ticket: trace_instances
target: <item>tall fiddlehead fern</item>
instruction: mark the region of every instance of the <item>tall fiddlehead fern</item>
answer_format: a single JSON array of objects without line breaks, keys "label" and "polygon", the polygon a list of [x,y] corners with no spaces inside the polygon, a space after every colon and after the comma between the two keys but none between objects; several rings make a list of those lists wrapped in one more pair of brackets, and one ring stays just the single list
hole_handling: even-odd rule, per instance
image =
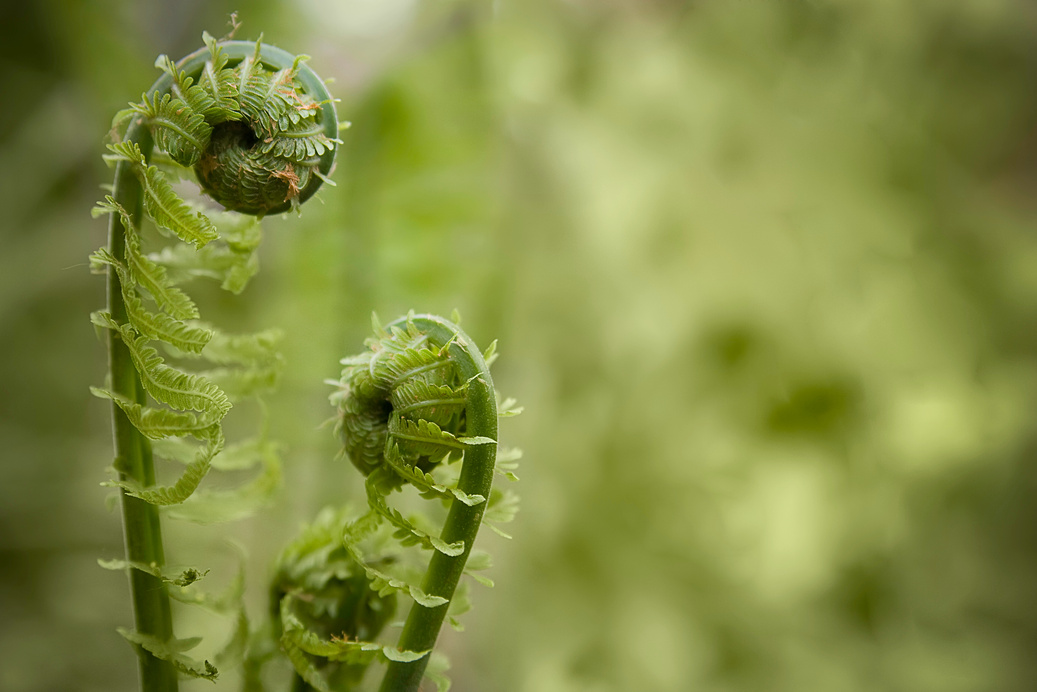
[{"label": "tall fiddlehead fern", "polygon": [[[483,354],[455,322],[434,315],[409,315],[377,329],[366,353],[342,361],[345,367],[332,400],[338,407],[337,431],[349,459],[365,477],[368,512],[339,525],[337,587],[344,587],[349,599],[339,601],[354,619],[335,622],[336,637],[327,637],[328,621],[314,617],[312,603],[327,598],[326,586],[333,581],[327,563],[320,565],[298,558],[306,545],[313,549],[314,528],[307,531],[282,557],[279,574],[295,574],[275,582],[283,646],[305,683],[319,690],[330,690],[337,664],[345,664],[352,676],[376,658],[389,663],[380,690],[396,692],[419,689],[444,619],[459,628],[456,617],[470,606],[457,586],[465,573],[486,586],[493,583],[474,572],[489,566],[489,555],[471,552],[482,523],[511,521],[518,498],[493,487],[495,473],[516,480],[512,471],[520,454],[515,450],[498,453],[497,418],[519,413],[512,400],[498,402],[489,368],[495,356],[495,343]],[[390,504],[390,495],[408,486],[427,500],[441,501],[447,508],[447,518],[438,532],[422,515],[408,516]],[[397,594],[414,601],[396,645],[381,645],[359,633],[377,634],[387,618],[375,616],[395,609]],[[432,553],[424,574],[406,561],[403,549],[412,545]],[[446,680],[436,671],[430,676],[440,684]]]},{"label": "tall fiddlehead fern", "polygon": [[[103,566],[129,571],[136,630],[122,632],[138,650],[142,690],[176,690],[178,672],[213,679],[217,669],[207,661],[198,663],[182,655],[196,641],[174,639],[169,596],[218,608],[234,598],[208,599],[187,586],[205,573],[192,569],[178,576],[165,574],[159,507],[171,507],[185,517],[206,521],[236,517],[267,496],[279,478],[275,446],[263,434],[235,445],[225,445],[222,421],[236,402],[257,397],[276,383],[281,361],[276,330],[233,336],[200,321],[199,308],[180,285],[196,277],[218,278],[223,288],[238,294],[258,268],[256,253],[261,234],[255,219],[205,209],[178,196],[172,178],[196,178],[206,194],[228,210],[257,217],[291,210],[313,195],[332,169],[339,126],[332,100],[320,79],[297,57],[261,42],[218,41],[204,34],[205,47],[175,63],[162,55],[156,64],[164,73],[141,99],[116,117],[108,160],[116,165],[114,186],[95,212],[110,215],[108,246],[90,256],[93,269],[107,272],[107,308],[92,315],[93,322],[108,332],[109,376],[105,387],[93,391],[112,402],[115,480],[120,492],[126,551],[126,559],[103,562]],[[237,492],[194,492],[212,467],[238,469],[261,464],[264,472]],[[156,486],[155,453],[187,464],[182,475],[171,485]],[[148,252],[145,219],[172,242],[158,251]],[[205,361],[216,367],[201,371],[174,364],[170,357],[187,364]],[[234,649],[249,632],[241,609]]]}]

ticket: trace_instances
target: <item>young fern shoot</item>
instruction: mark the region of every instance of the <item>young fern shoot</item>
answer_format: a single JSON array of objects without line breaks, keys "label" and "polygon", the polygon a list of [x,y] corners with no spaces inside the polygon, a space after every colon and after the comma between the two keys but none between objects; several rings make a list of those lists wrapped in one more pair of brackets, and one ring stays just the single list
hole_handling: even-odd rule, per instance
[{"label": "young fern shoot", "polygon": [[[339,411],[337,431],[349,459],[365,477],[368,512],[342,525],[339,546],[350,586],[350,602],[362,602],[380,614],[395,609],[398,594],[414,601],[397,644],[384,646],[357,634],[362,628],[376,636],[381,627],[362,627],[358,621],[339,630],[347,636],[328,639],[314,621],[309,605],[320,595],[303,589],[302,596],[283,589],[279,609],[283,645],[300,676],[316,690],[329,690],[336,670],[330,663],[348,661],[351,675],[377,658],[389,664],[380,689],[384,692],[417,691],[444,620],[460,628],[455,616],[470,607],[459,583],[465,573],[486,586],[493,583],[473,572],[489,566],[488,554],[471,552],[482,523],[509,521],[514,517],[518,498],[493,487],[494,475],[501,474],[513,480],[517,450],[498,454],[497,418],[518,413],[511,399],[499,405],[488,365],[494,360],[495,342],[484,355],[456,323],[433,315],[412,314],[377,329],[368,352],[342,361],[345,366],[337,393],[331,396]],[[389,503],[391,494],[409,485],[427,500],[440,501],[448,508],[445,523],[437,532],[423,516],[408,517]],[[432,554],[425,573],[407,565],[401,549],[413,545]],[[291,559],[282,558],[281,573],[297,571]],[[427,674],[443,688],[448,684],[439,670]],[[376,620],[365,610],[366,623]],[[452,463],[461,460],[459,473]]]},{"label": "young fern shoot", "polygon": [[[101,561],[104,567],[129,571],[136,631],[120,631],[138,650],[142,689],[148,692],[176,690],[178,673],[213,679],[218,674],[212,663],[192,661],[182,653],[197,641],[174,639],[169,597],[231,611],[240,594],[214,599],[188,589],[204,572],[190,569],[178,577],[165,573],[159,507],[174,508],[182,516],[200,521],[222,520],[245,514],[269,495],[280,477],[274,446],[264,435],[227,447],[221,422],[236,402],[257,397],[276,383],[281,363],[277,330],[234,336],[200,321],[199,309],[180,284],[199,276],[218,278],[225,289],[239,294],[258,267],[255,253],[261,236],[255,219],[226,212],[210,212],[178,196],[168,171],[181,178],[195,177],[206,194],[229,210],[257,217],[293,209],[315,193],[332,169],[339,125],[332,100],[320,79],[297,57],[260,42],[218,41],[205,34],[205,47],[175,63],[164,55],[155,63],[164,73],[138,103],[116,116],[108,160],[116,165],[114,186],[94,212],[110,215],[108,246],[90,256],[93,269],[107,273],[107,308],[92,315],[93,322],[108,334],[109,370],[106,387],[92,390],[112,403],[116,478],[110,483],[120,490],[126,549],[125,560]],[[262,464],[261,475],[238,492],[195,493],[207,472],[222,465],[238,469]],[[183,473],[172,485],[155,487],[154,454],[186,463]],[[145,219],[175,243],[155,254],[145,250]],[[167,359],[204,360],[218,367],[205,371],[189,371]],[[248,637],[248,627],[239,608],[236,640]]]}]

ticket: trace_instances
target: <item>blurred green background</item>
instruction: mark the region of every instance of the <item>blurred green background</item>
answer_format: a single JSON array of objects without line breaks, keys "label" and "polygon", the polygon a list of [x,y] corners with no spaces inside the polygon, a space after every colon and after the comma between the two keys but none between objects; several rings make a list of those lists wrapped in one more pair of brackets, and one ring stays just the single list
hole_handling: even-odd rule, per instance
[{"label": "blurred green background", "polygon": [[[103,280],[88,273],[86,255],[105,241],[105,226],[88,212],[111,175],[100,159],[111,116],[153,82],[155,55],[181,56],[200,46],[201,30],[222,34],[230,10],[243,9],[241,34],[304,53],[341,99],[340,117],[351,121],[332,188],[298,218],[267,220],[262,272],[245,295],[202,306],[241,328],[283,327],[288,365],[274,409],[273,433],[286,443],[285,487],[271,508],[249,521],[207,528],[167,524],[169,562],[213,567],[214,588],[234,573],[221,537],[234,536],[248,547],[251,612],[261,615],[269,558],[320,506],[362,502],[362,487],[323,423],[338,358],[359,351],[373,309],[386,320],[410,309],[448,314],[456,306],[477,342],[501,341],[496,384],[527,407],[524,415],[502,426],[503,441],[523,447],[522,508],[509,543],[487,532],[479,544],[496,555],[495,590],[477,589],[465,634],[444,633],[456,691],[795,691],[1014,692],[1037,688],[1037,88],[1037,7],[1024,0],[782,0],[502,0],[488,1],[368,0],[232,3],[52,0],[0,9],[0,199],[4,248],[0,261],[0,690],[133,690],[136,665],[114,627],[131,622],[125,578],[95,565],[121,553],[121,529],[100,486],[112,453],[107,407],[87,391],[104,380],[106,354],[87,317],[103,303]],[[226,625],[182,610],[177,633],[220,642]],[[230,670],[216,688],[237,687]]]}]

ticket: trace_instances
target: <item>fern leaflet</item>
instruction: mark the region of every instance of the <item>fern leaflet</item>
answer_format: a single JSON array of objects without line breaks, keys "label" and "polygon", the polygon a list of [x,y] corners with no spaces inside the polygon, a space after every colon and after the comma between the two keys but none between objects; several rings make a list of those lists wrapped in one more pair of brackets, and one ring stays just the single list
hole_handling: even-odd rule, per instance
[{"label": "fern leaflet", "polygon": [[160,227],[174,234],[182,240],[200,248],[218,237],[215,227],[202,213],[196,212],[174,192],[169,182],[157,167],[148,165],[136,142],[124,142],[108,146],[116,160],[125,160],[131,164],[144,192],[144,204],[150,218]]},{"label": "fern leaflet", "polygon": [[190,105],[168,93],[160,96],[156,93],[150,99],[146,93],[142,97],[142,103],[133,105],[133,109],[145,117],[154,134],[157,145],[171,156],[174,161],[183,166],[193,166],[198,162],[212,135],[212,128],[206,121],[204,115],[195,111]]},{"label": "fern leaflet", "polygon": [[199,662],[182,654],[195,647],[202,641],[200,637],[164,641],[156,637],[128,630],[124,628],[117,628],[118,633],[131,643],[141,647],[157,658],[171,663],[177,671],[189,677],[206,679],[214,682],[218,675],[218,670],[208,661]]}]

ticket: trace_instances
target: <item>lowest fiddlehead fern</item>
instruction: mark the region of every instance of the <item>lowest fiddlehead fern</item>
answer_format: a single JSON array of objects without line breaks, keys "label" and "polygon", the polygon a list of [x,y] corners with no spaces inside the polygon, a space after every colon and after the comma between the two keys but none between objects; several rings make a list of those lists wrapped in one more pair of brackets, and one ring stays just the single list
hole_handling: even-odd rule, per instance
[{"label": "lowest fiddlehead fern", "polygon": [[[330,690],[337,664],[344,664],[353,677],[369,662],[380,658],[389,664],[381,686],[382,692],[416,690],[426,672],[442,623],[448,618],[458,628],[456,616],[469,607],[458,586],[464,573],[487,586],[493,583],[474,572],[489,566],[488,554],[471,552],[482,523],[511,521],[518,498],[493,487],[495,473],[516,480],[512,471],[519,455],[517,450],[497,453],[497,418],[518,413],[512,400],[498,403],[489,367],[494,358],[495,343],[483,354],[456,323],[436,316],[411,314],[377,330],[365,354],[343,360],[345,367],[332,402],[338,406],[338,432],[347,456],[365,477],[368,513],[338,525],[339,541],[331,542],[340,571],[298,557],[321,546],[312,536],[327,536],[327,529],[311,528],[283,555],[279,574],[296,576],[275,582],[283,647],[306,683],[319,690]],[[439,532],[422,515],[407,516],[389,502],[391,494],[408,486],[422,497],[442,502],[449,510]],[[397,643],[393,647],[372,641],[386,619],[379,616],[395,608],[397,594],[414,600]],[[346,621],[315,617],[313,603],[328,601],[327,585],[336,586],[336,617],[348,610]],[[407,562],[402,549],[413,545],[432,553],[425,574]]]},{"label": "lowest fiddlehead fern", "polygon": [[[91,317],[108,334],[109,374],[106,386],[93,391],[112,402],[116,478],[111,483],[120,490],[126,549],[126,559],[103,562],[103,566],[129,571],[136,630],[122,632],[138,650],[142,690],[176,690],[178,673],[214,679],[217,670],[210,662],[194,662],[183,654],[195,641],[174,638],[169,597],[234,611],[235,589],[219,600],[191,591],[189,584],[205,573],[191,569],[178,576],[165,573],[159,507],[202,522],[239,517],[268,496],[280,478],[275,446],[262,434],[234,445],[225,444],[222,420],[237,402],[256,398],[276,383],[281,362],[277,330],[234,336],[201,321],[198,307],[181,285],[194,277],[217,278],[225,290],[240,293],[258,267],[256,251],[261,235],[255,217],[292,210],[315,193],[332,168],[339,125],[332,100],[320,79],[297,57],[260,42],[218,41],[204,34],[205,47],[175,63],[162,55],[156,64],[164,73],[139,102],[117,115],[108,159],[116,165],[113,189],[95,211],[110,215],[108,246],[90,256],[93,269],[107,272],[107,307]],[[263,472],[237,491],[194,492],[211,468],[240,469],[259,465]],[[180,197],[172,185],[173,178],[197,179],[205,193],[228,210],[252,216],[211,211]],[[169,485],[156,486],[155,454],[187,464],[178,479]],[[243,610],[238,609],[239,625],[227,655],[249,636]],[[155,239],[153,229],[170,241],[151,253],[145,246]],[[211,364],[205,371],[190,367],[200,362]]]}]

